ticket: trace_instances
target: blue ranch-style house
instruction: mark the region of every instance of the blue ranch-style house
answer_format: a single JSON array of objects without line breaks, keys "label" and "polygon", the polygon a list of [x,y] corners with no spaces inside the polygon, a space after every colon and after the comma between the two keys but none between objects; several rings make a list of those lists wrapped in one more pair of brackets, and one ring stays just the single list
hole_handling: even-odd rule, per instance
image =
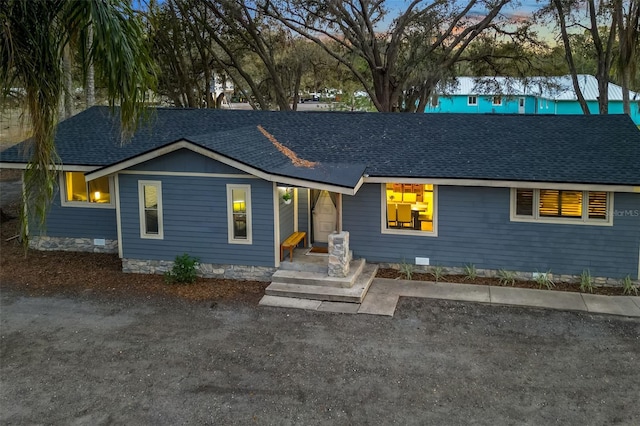
[{"label": "blue ranch-style house", "polygon": [[[593,277],[638,279],[640,275],[640,131],[626,115],[449,115],[360,113],[233,111],[197,109],[154,109],[149,123],[141,127],[127,144],[120,145],[118,119],[105,107],[94,107],[58,124],[56,147],[60,158],[58,190],[48,215],[46,231],[31,225],[30,245],[42,249],[118,252],[126,272],[158,272],[157,267],[183,253],[198,257],[205,275],[267,279],[284,263],[280,245],[294,232],[305,232],[309,245],[324,246],[333,231],[348,231],[352,255],[374,263],[440,265],[453,270],[469,265],[492,271],[502,269],[532,274],[537,271],[576,276],[588,269]],[[20,144],[1,153],[0,167],[25,169],[27,162]]]},{"label": "blue ranch-style house", "polygon": [[[424,113],[484,113],[507,114],[552,114],[557,115],[582,114],[582,110],[577,100],[571,77],[567,75],[558,77],[530,77],[523,79],[508,77],[457,77],[455,84],[444,87],[426,108]],[[598,99],[599,94],[596,77],[589,75],[578,75],[578,82],[591,114],[599,114]],[[609,103],[608,114],[623,114],[622,87],[609,82],[608,95]],[[635,124],[640,126],[640,93],[629,91],[631,116]]]}]

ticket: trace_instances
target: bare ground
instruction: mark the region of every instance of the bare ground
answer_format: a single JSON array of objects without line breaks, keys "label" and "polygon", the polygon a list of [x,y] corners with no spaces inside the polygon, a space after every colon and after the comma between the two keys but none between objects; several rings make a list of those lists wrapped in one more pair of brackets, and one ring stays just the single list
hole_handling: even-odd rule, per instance
[{"label": "bare ground", "polygon": [[257,307],[239,303],[207,303],[156,299],[62,296],[24,297],[22,293],[3,290],[0,296],[0,424],[125,424],[174,425],[178,424],[339,425],[393,424],[408,425],[636,425],[640,414],[638,397],[640,340],[640,320],[592,314],[419,299],[402,298],[394,318]]}]

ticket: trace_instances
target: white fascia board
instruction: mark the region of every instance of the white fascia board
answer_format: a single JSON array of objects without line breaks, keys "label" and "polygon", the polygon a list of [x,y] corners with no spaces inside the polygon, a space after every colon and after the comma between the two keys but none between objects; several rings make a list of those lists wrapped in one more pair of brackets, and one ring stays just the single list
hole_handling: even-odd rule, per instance
[{"label": "white fascia board", "polygon": [[364,177],[364,183],[387,183],[391,182],[412,183],[416,184],[421,183],[425,183],[439,185],[462,186],[495,187],[515,188],[538,189],[560,189],[569,190],[619,192],[633,192],[640,193],[640,186],[626,185],[596,184],[590,184],[551,182],[517,181],[499,180],[465,179],[443,178],[417,178],[395,177]]},{"label": "white fascia board", "polygon": [[0,168],[7,169],[26,169],[27,165],[27,163],[12,163],[0,162]]},{"label": "white fascia board", "polygon": [[[90,166],[72,165],[68,165],[56,164],[58,165],[48,167],[54,169],[61,171],[72,171],[89,172],[95,170],[101,166]],[[29,163],[12,163],[0,162],[0,168],[9,169],[20,169],[24,170],[28,168]]]},{"label": "white fascia board", "polygon": [[185,140],[182,140],[110,166],[108,166],[85,175],[86,180],[93,180],[100,177],[106,176],[136,165],[181,149],[188,149],[194,152],[222,163],[260,178],[267,181],[293,186],[307,187],[315,189],[327,190],[332,192],[336,192],[348,195],[354,195],[357,189],[342,187],[335,185],[318,183],[296,178],[274,175],[260,170],[192,143]]}]

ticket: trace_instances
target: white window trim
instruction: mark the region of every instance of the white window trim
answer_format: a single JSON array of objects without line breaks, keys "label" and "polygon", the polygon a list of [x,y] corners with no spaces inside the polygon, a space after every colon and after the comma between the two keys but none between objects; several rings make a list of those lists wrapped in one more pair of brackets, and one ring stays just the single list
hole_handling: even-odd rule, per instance
[{"label": "white window trim", "polygon": [[[163,214],[162,191],[162,185],[161,181],[138,180],[139,217],[140,231],[140,239],[164,239],[163,228]],[[157,190],[158,230],[158,234],[153,234],[147,233],[145,228],[145,216],[144,193],[144,186],[155,186]]]},{"label": "white window trim", "polygon": [[[467,98],[467,105],[470,106],[477,106],[478,104],[478,99],[477,95],[468,95]],[[471,98],[474,98],[475,100],[476,101],[472,103],[471,100]]]},{"label": "white window trim", "polygon": [[[115,187],[113,177],[109,177],[109,184],[110,196],[111,198],[109,203],[94,203],[87,201],[68,201],[66,198],[66,186],[65,171],[59,174],[59,185],[61,201],[61,206],[66,207],[93,208],[114,209],[116,208],[114,198],[115,191]],[[88,181],[84,183],[88,186]]]},{"label": "white window trim", "polygon": [[[386,187],[386,183],[381,183],[381,202],[380,206],[381,218],[381,234],[428,237],[438,237],[438,189],[437,185],[433,185],[433,231],[412,230],[408,229],[404,230],[398,229],[389,229],[387,226],[387,222],[386,218],[387,212]],[[431,182],[425,182],[425,184],[431,184]],[[399,179],[396,183],[401,183]]]},{"label": "white window trim", "polygon": [[[491,100],[492,104],[492,106],[502,106],[503,102],[502,99],[504,98],[500,95],[494,95]],[[498,98],[501,100],[497,103],[495,101],[495,99]]]},{"label": "white window trim", "polygon": [[582,209],[583,213],[583,218],[551,217],[539,217],[539,205],[540,189],[533,189],[533,216],[516,215],[516,190],[521,188],[511,188],[510,197],[510,221],[515,222],[526,222],[556,224],[587,225],[596,226],[613,226],[614,208],[614,192],[607,192],[607,220],[591,219],[588,218],[588,190],[577,190],[583,193],[582,200],[583,205]]},{"label": "white window trim", "polygon": [[[227,210],[228,232],[228,244],[241,244],[252,245],[252,214],[251,191],[251,185],[247,184],[226,184],[227,196]],[[233,204],[232,191],[235,189],[241,189],[245,191],[246,195],[246,221],[247,239],[238,239],[233,237]]]}]

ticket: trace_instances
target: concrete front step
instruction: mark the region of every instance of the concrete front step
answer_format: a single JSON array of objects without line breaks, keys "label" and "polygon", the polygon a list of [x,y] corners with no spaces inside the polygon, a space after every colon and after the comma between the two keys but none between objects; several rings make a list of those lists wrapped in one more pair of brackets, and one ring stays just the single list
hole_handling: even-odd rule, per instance
[{"label": "concrete front step", "polygon": [[[296,271],[311,272],[320,272],[326,274],[328,270],[328,254],[306,254],[311,249],[307,248],[298,248],[294,250],[293,262],[287,258],[280,263],[279,269],[282,270]],[[353,252],[350,250],[350,259],[353,259]]]},{"label": "concrete front step", "polygon": [[378,267],[377,265],[364,265],[364,267],[351,288],[332,287],[325,285],[317,285],[301,284],[273,281],[265,290],[265,295],[325,301],[361,303],[365,296],[376,274]]},{"label": "concrete front step", "polygon": [[273,274],[272,279],[273,282],[296,284],[301,285],[320,286],[324,286],[340,288],[349,288],[353,286],[357,278],[363,270],[365,264],[365,259],[358,259],[350,262],[350,270],[348,275],[344,278],[336,277],[331,277],[327,275],[327,268],[322,272],[291,270],[286,270],[280,269]]}]

